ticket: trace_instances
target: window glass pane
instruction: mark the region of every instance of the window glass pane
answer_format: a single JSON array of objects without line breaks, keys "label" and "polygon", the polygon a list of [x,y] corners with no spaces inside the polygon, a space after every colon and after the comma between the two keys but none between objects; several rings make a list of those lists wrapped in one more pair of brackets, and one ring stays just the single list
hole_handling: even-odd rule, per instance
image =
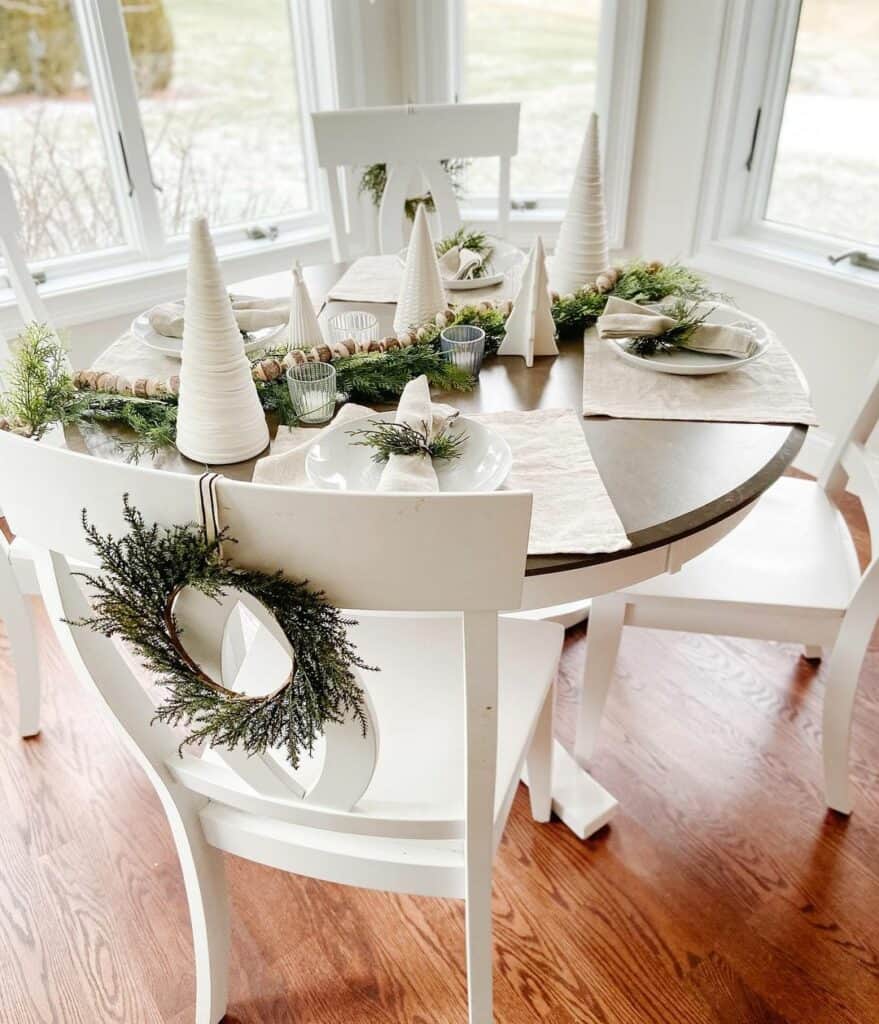
[{"label": "window glass pane", "polygon": [[766,215],[767,219],[875,246],[879,244],[879,29],[879,4],[874,0],[803,0],[799,27]]},{"label": "window glass pane", "polygon": [[[601,0],[476,0],[466,0],[464,98],[469,101],[521,101],[519,152],[513,160],[511,178],[513,197],[521,199],[541,194],[567,195],[581,143],[595,98],[597,51]],[[467,192],[487,195],[497,190],[497,160],[474,161],[467,176]]]},{"label": "window glass pane", "polygon": [[25,254],[31,261],[81,254],[120,245],[124,240],[73,13],[66,0],[43,0],[39,3],[0,3],[0,162],[8,170],[23,224]]},{"label": "window glass pane", "polygon": [[185,232],[191,216],[205,214],[213,227],[254,221],[305,208],[308,204],[289,10],[285,0],[249,0],[245,5],[207,0],[156,0],[127,9],[125,18],[140,99],[140,108],[155,180],[163,188],[158,197],[165,231],[174,236]]}]

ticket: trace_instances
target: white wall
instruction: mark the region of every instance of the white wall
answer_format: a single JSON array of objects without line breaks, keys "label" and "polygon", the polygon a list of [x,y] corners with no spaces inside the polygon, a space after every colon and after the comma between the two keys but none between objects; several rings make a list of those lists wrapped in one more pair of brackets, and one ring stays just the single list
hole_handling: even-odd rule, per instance
[{"label": "white wall", "polygon": [[[703,157],[706,149],[726,0],[650,0],[627,232],[627,251],[659,259],[690,258],[692,252]],[[773,327],[797,359],[809,381],[821,426],[809,456],[821,442],[820,434],[835,434],[844,424],[861,395],[866,373],[879,354],[879,330],[872,324],[774,294],[769,281],[765,290],[722,278],[713,278],[716,287],[734,297],[739,305],[763,319]]]}]

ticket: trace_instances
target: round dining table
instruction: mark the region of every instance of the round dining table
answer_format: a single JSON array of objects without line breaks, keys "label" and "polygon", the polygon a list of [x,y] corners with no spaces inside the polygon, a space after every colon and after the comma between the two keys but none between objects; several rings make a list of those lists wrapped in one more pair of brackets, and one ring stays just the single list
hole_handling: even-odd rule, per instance
[{"label": "round dining table", "polygon": [[[788,425],[581,417],[582,429],[600,475],[631,542],[631,548],[606,554],[567,554],[528,556],[520,614],[537,615],[674,571],[721,539],[744,517],[761,494],[789,468],[805,439],[807,426]],[[486,358],[476,387],[470,392],[453,394],[454,405],[465,413],[563,408],[582,412],[583,339],[579,336],[560,340],[558,356],[538,358],[529,369],[522,358]],[[617,803],[557,741],[554,750],[553,809],[579,837],[586,838],[605,825],[616,811]],[[102,457],[123,458],[113,437],[97,428],[68,430],[66,444]],[[327,296],[350,264],[336,263],[307,267],[304,277],[315,302]],[[290,293],[290,275],[286,271],[234,284],[236,293],[275,298]],[[344,309],[367,308],[378,317],[382,335],[392,334],[393,304],[324,301],[319,315],[322,322]],[[157,456],[151,464],[173,472],[202,473],[205,467],[188,460],[175,451]],[[256,459],[216,469],[236,479],[250,479]],[[101,368],[100,355],[93,366]]]}]

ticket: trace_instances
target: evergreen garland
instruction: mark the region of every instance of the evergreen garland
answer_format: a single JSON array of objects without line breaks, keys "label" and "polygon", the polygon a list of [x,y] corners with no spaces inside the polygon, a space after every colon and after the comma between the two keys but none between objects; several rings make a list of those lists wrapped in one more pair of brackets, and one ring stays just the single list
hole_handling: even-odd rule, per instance
[{"label": "evergreen garland", "polygon": [[[168,692],[154,717],[171,725],[183,724],[190,729],[182,744],[206,740],[231,747],[239,745],[251,756],[283,744],[289,763],[296,769],[304,752],[310,754],[328,722],[340,723],[353,716],[366,734],[367,724],[364,696],[352,669],[368,669],[347,637],[346,627],[355,624],[304,582],[289,581],[281,572],[272,575],[232,567],[222,559],[221,544],[235,542],[224,535],[210,542],[204,529],[195,525],[149,526],[125,496],[122,503],[129,532],[119,539],[98,532],[83,509],[82,520],[87,539],[99,557],[101,573],[81,574],[92,589],[93,616],[72,623],[127,642]],[[177,593],[189,586],[216,600],[226,591],[239,590],[254,596],[276,619],[294,651],[294,669],[286,681],[273,695],[252,697],[236,694],[212,679],[191,659],[180,640],[183,633],[172,608]]]},{"label": "evergreen garland", "polygon": [[431,385],[446,391],[469,391],[474,385],[473,379],[467,371],[450,362],[428,342],[407,348],[392,350],[382,353],[357,354],[335,360],[338,390],[352,401],[368,403],[391,403],[399,398],[408,382],[424,374]]}]

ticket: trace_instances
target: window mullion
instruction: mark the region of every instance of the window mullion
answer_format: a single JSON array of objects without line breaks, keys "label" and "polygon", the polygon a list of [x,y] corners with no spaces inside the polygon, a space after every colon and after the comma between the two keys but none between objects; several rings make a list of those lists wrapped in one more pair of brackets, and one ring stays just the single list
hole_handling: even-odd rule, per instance
[{"label": "window mullion", "polygon": [[166,248],[146,143],[143,131],[122,8],[118,0],[73,0],[82,29],[84,51],[93,85],[99,120],[110,158],[113,180],[128,239],[133,246],[149,258],[160,258],[166,253]]}]

